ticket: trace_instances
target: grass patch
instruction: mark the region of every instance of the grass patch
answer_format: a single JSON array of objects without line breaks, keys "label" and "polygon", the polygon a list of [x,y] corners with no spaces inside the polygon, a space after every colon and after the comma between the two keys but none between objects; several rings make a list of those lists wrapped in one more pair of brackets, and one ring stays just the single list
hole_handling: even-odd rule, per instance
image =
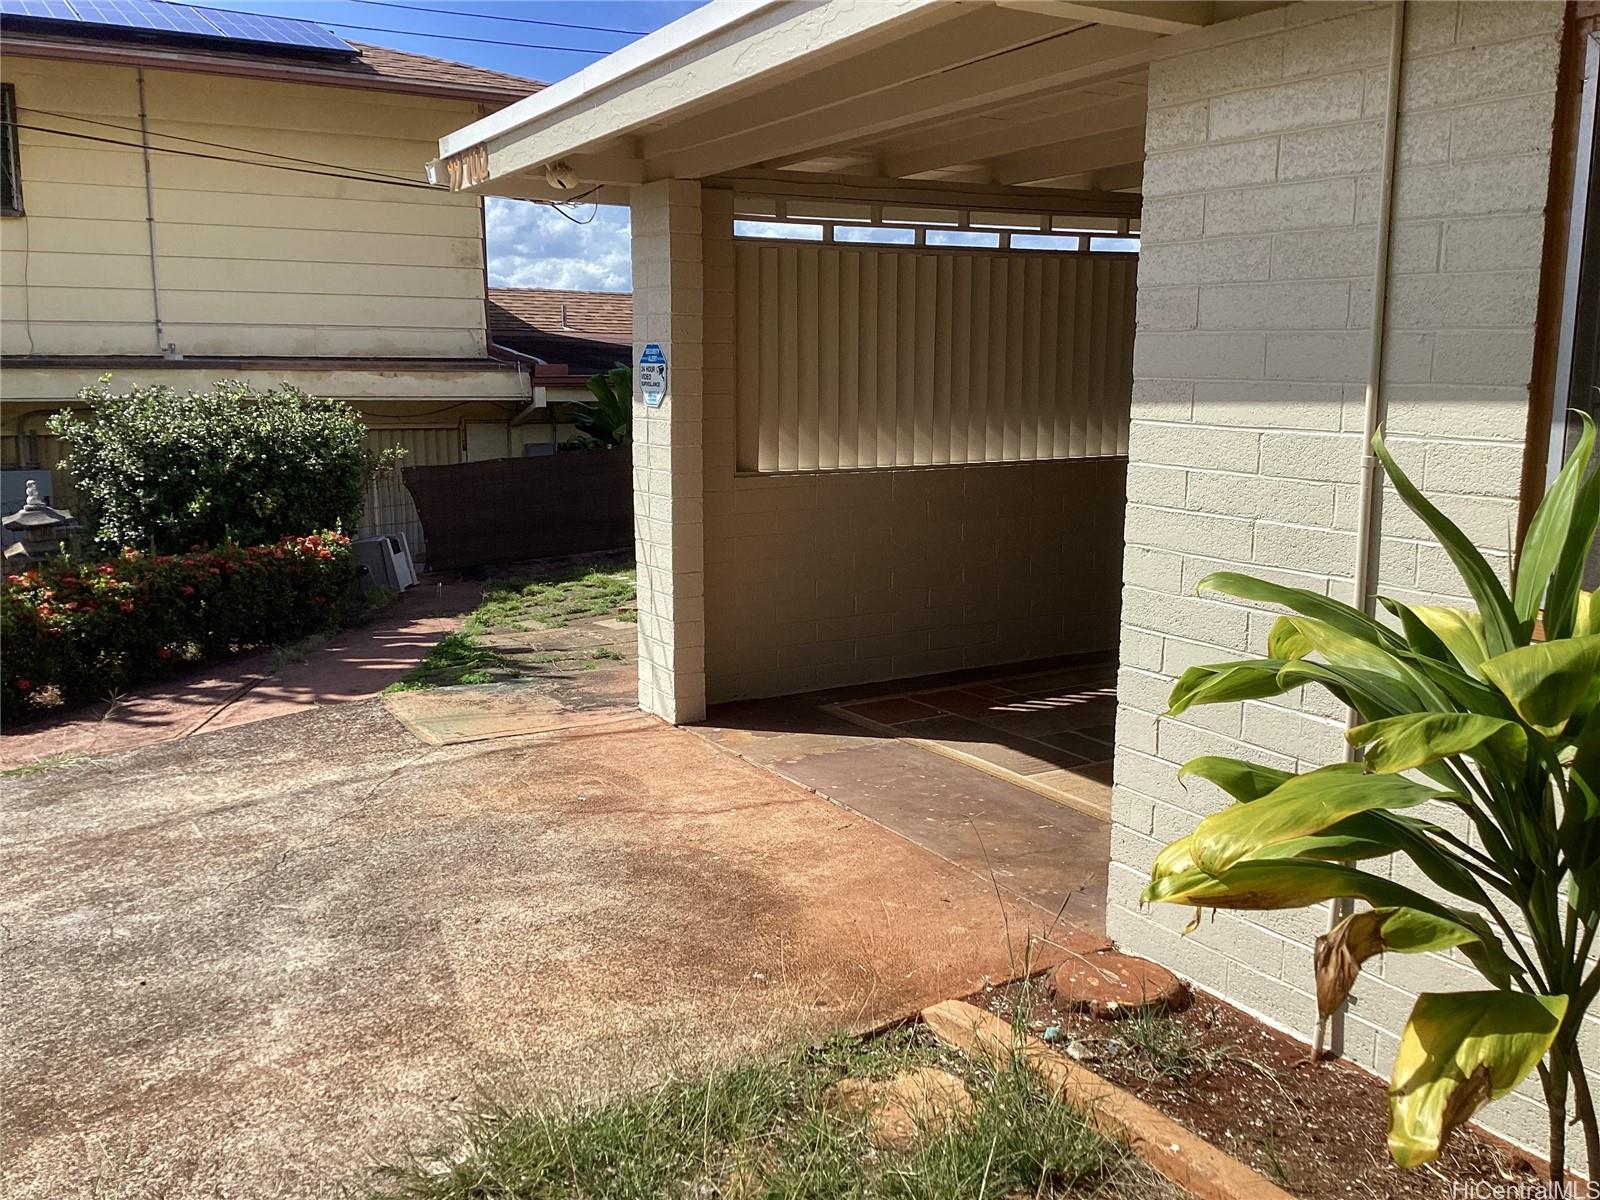
[{"label": "grass patch", "polygon": [[54,769],[85,761],[90,757],[87,753],[77,752],[48,756],[0,771],[0,779],[14,779],[31,777],[42,774]]},{"label": "grass patch", "polygon": [[1140,1010],[1125,1018],[1118,1026],[1117,1034],[1142,1053],[1139,1072],[1146,1079],[1188,1080],[1211,1072],[1224,1060],[1231,1056],[1231,1048],[1224,1046],[1203,1046],[1196,1044],[1192,1036],[1174,1016],[1162,1011]]},{"label": "grass patch", "polygon": [[493,581],[480,606],[465,618],[459,631],[445,636],[407,676],[383,689],[391,693],[465,684],[480,684],[515,678],[529,673],[528,668],[572,663],[579,670],[593,670],[597,661],[624,657],[606,646],[575,654],[557,651],[528,653],[515,657],[494,648],[491,641],[497,635],[558,628],[580,619],[608,615],[635,621],[635,572],[632,564],[602,564],[586,563],[560,568],[532,577]]},{"label": "grass patch", "polygon": [[634,620],[635,572],[633,565],[607,565],[581,564],[534,578],[494,582],[482,605],[467,618],[462,630],[470,635],[503,631],[526,632],[541,628],[557,628],[584,617],[612,615]]},{"label": "grass patch", "polygon": [[[370,1200],[539,1200],[572,1197],[636,1200],[695,1197],[935,1200],[1081,1196],[1140,1197],[1160,1194],[1122,1148],[1096,1132],[1023,1066],[994,1070],[958,1058],[936,1045],[921,1031],[908,1029],[866,1042],[836,1038],[818,1049],[676,1082],[642,1094],[585,1106],[555,1100],[524,1108],[495,1110],[466,1117],[449,1143],[380,1170]],[[869,1140],[864,1119],[832,1112],[823,1102],[824,1089],[846,1075],[878,1078],[932,1063],[963,1077],[976,1101],[970,1120],[926,1135],[905,1151],[877,1149]]]},{"label": "grass patch", "polygon": [[517,672],[517,664],[508,657],[476,644],[470,636],[458,632],[449,634],[429,650],[427,656],[403,678],[385,688],[384,693],[404,692],[436,687],[493,682],[498,674]]}]

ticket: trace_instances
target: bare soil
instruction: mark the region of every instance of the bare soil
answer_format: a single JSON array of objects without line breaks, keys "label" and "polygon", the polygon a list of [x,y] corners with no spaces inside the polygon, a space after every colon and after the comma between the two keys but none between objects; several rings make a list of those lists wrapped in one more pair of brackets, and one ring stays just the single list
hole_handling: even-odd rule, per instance
[{"label": "bare soil", "polygon": [[1531,1160],[1505,1144],[1471,1128],[1457,1133],[1436,1162],[1408,1172],[1395,1167],[1386,1151],[1387,1099],[1385,1082],[1347,1062],[1332,1060],[1309,1066],[1309,1046],[1209,996],[1197,995],[1184,1011],[1166,1015],[1105,1020],[1057,1008],[1045,978],[987,991],[973,1001],[1011,1021],[1021,1006],[1031,1031],[1305,1200],[1367,1197],[1446,1198],[1480,1193],[1474,1189],[1532,1187],[1540,1178]]}]

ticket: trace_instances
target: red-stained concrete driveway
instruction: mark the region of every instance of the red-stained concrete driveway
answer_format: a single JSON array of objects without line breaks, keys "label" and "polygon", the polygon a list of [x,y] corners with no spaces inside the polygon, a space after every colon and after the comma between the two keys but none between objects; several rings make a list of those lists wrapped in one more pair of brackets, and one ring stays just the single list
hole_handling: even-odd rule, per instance
[{"label": "red-stained concrete driveway", "polygon": [[[1053,916],[874,823],[685,731],[618,707],[615,725],[434,747],[417,741],[378,700],[362,700],[185,738],[6,781],[0,801],[0,967],[6,994],[0,1077],[5,1113],[0,1169],[7,1197],[325,1197],[410,1139],[429,1135],[482,1089],[587,1097],[843,1028],[866,1028],[1015,971],[1031,933],[1054,928]],[[1053,941],[1087,949],[1100,939],[1055,927]],[[1036,967],[1060,957],[1045,946]]]},{"label": "red-stained concrete driveway", "polygon": [[97,705],[0,735],[0,765],[8,768],[64,756],[98,755],[186,737],[195,733],[245,724],[295,711],[373,696],[406,673],[480,601],[484,584],[425,580],[360,627],[346,630],[302,660],[274,667],[271,654],[256,654],[218,664],[194,674],[137,689],[111,703]]}]

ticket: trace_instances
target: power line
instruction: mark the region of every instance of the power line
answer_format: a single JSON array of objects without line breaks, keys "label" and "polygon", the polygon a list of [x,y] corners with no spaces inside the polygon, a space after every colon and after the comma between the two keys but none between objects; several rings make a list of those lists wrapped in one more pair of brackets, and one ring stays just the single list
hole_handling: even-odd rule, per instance
[{"label": "power line", "polygon": [[[252,160],[159,146],[149,146],[152,152],[223,162],[366,183],[426,190],[436,193],[448,190],[427,183],[406,181],[394,178],[376,177]],[[13,128],[53,134],[60,136],[139,150],[146,148],[141,143],[124,141],[96,135],[30,124],[16,123]]]},{"label": "power line", "polygon": [[[341,171],[352,170],[348,165],[298,157],[246,146],[211,141],[152,130],[151,136],[222,149],[232,150],[247,154],[260,155],[285,161],[319,167],[326,167]],[[24,106],[22,110],[45,116],[71,120],[130,133],[142,132],[136,127],[123,125],[78,114],[59,112]],[[373,169],[353,168],[366,177],[417,185],[420,180]],[[255,165],[274,165],[259,162]]]},{"label": "power line", "polygon": [[375,6],[453,16],[492,20],[496,21],[634,36],[643,36],[651,31],[631,30],[574,23],[568,23],[520,17],[503,16],[495,14],[400,3],[389,0],[355,0],[353,2]]},{"label": "power line", "polygon": [[[550,51],[588,54],[602,57],[613,52],[606,49],[595,49],[511,41],[498,38],[481,38],[455,34],[429,33],[420,31],[371,26],[321,19],[313,23],[337,29],[373,33],[383,33],[410,37]],[[213,11],[225,12],[247,16],[284,16],[284,14],[222,8],[208,6]],[[284,19],[302,20],[306,18],[289,17]]]}]

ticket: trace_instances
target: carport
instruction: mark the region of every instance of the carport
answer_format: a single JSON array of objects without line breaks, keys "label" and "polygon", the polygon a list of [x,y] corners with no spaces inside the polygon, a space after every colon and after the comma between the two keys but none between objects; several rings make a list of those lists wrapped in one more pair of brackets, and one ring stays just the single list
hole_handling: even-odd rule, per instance
[{"label": "carport", "polygon": [[1116,646],[1147,62],[1163,36],[1263,6],[1172,3],[773,3],[710,5],[542,93],[445,138],[435,177],[461,189],[529,199],[630,202],[633,215],[636,357],[654,343],[667,360],[666,389],[636,411],[635,498],[640,579],[641,707],[677,722],[700,720],[709,701],[787,694],[1112,648]]}]

